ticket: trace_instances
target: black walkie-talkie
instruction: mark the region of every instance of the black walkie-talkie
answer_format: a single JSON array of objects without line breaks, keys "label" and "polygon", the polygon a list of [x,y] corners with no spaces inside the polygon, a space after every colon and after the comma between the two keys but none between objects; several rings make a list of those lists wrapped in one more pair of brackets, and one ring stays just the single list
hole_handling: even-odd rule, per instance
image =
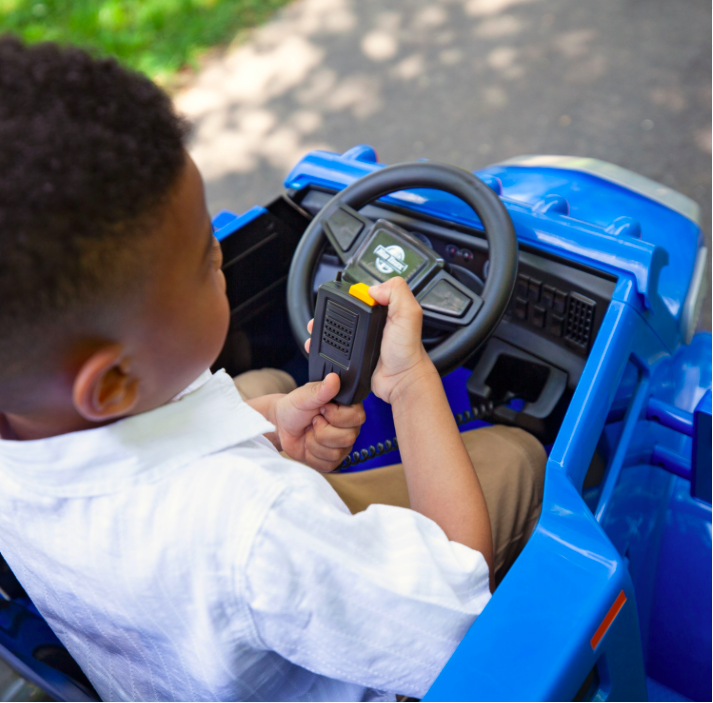
[{"label": "black walkie-talkie", "polygon": [[323,284],[319,287],[315,310],[309,357],[309,381],[320,381],[330,372],[338,373],[341,381],[340,391],[333,400],[346,405],[361,402],[371,391],[371,379],[379,358],[382,336],[389,308],[379,305],[368,293],[368,286],[364,283],[349,284],[340,278]]}]

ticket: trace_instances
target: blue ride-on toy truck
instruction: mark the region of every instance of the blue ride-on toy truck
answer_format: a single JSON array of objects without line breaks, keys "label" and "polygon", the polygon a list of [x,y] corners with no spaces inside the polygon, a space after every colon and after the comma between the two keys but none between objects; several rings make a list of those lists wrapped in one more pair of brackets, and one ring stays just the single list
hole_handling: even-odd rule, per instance
[{"label": "blue ride-on toy truck", "polygon": [[[301,383],[308,379],[302,348],[318,287],[349,266],[372,282],[363,256],[371,224],[381,218],[418,243],[402,254],[420,265],[417,297],[424,310],[423,340],[441,375],[457,423],[465,431],[493,422],[522,427],[541,439],[549,454],[542,514],[534,534],[426,696],[428,700],[711,700],[711,334],[694,331],[706,288],[708,254],[699,225],[699,206],[682,194],[618,167],[595,159],[524,155],[476,172],[477,179],[454,167],[422,161],[385,168],[371,147],[359,145],[340,155],[320,150],[306,155],[285,179],[286,192],[265,207],[217,214],[213,224],[222,246],[233,323],[218,365],[234,375],[254,367],[283,367]],[[0,670],[1,699],[96,700],[94,690],[4,565],[0,566],[0,656],[8,666]],[[364,471],[400,460],[390,407],[370,395],[366,400],[367,421],[342,471]]]}]

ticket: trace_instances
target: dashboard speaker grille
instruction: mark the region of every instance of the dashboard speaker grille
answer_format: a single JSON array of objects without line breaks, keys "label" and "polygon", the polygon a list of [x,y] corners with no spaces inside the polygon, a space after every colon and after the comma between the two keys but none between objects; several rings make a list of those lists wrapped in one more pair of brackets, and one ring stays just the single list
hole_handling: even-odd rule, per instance
[{"label": "dashboard speaker grille", "polygon": [[570,293],[565,337],[570,343],[583,349],[587,348],[590,342],[594,321],[594,317],[596,306],[596,302],[578,293]]}]

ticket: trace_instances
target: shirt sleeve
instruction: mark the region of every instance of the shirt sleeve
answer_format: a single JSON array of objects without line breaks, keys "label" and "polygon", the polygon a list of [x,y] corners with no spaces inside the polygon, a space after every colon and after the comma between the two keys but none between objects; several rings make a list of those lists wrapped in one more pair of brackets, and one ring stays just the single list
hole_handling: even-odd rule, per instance
[{"label": "shirt sleeve", "polygon": [[373,688],[419,697],[424,695],[490,597],[487,565],[481,553],[450,540],[436,523],[413,510],[376,504],[353,516],[323,477],[301,466],[298,479],[282,491],[273,502],[252,545],[245,572],[248,603],[257,633],[264,647],[315,673]]}]

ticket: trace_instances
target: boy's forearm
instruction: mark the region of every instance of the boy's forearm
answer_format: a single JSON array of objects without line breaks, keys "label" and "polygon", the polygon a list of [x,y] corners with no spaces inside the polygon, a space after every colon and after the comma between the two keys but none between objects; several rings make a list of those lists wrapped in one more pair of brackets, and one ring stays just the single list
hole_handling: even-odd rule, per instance
[{"label": "boy's forearm", "polygon": [[[245,402],[266,418],[266,420],[277,427],[276,415],[275,410],[277,403],[286,394],[271,394],[251,399]],[[263,435],[275,446],[278,451],[282,450],[281,442],[279,437],[279,433],[276,431]]]},{"label": "boy's forearm", "polygon": [[392,402],[393,415],[408,487],[411,508],[434,520],[450,539],[482,552],[492,573],[492,536],[486,503],[478,480],[447,401],[440,378],[435,368],[429,361],[400,392]]}]

